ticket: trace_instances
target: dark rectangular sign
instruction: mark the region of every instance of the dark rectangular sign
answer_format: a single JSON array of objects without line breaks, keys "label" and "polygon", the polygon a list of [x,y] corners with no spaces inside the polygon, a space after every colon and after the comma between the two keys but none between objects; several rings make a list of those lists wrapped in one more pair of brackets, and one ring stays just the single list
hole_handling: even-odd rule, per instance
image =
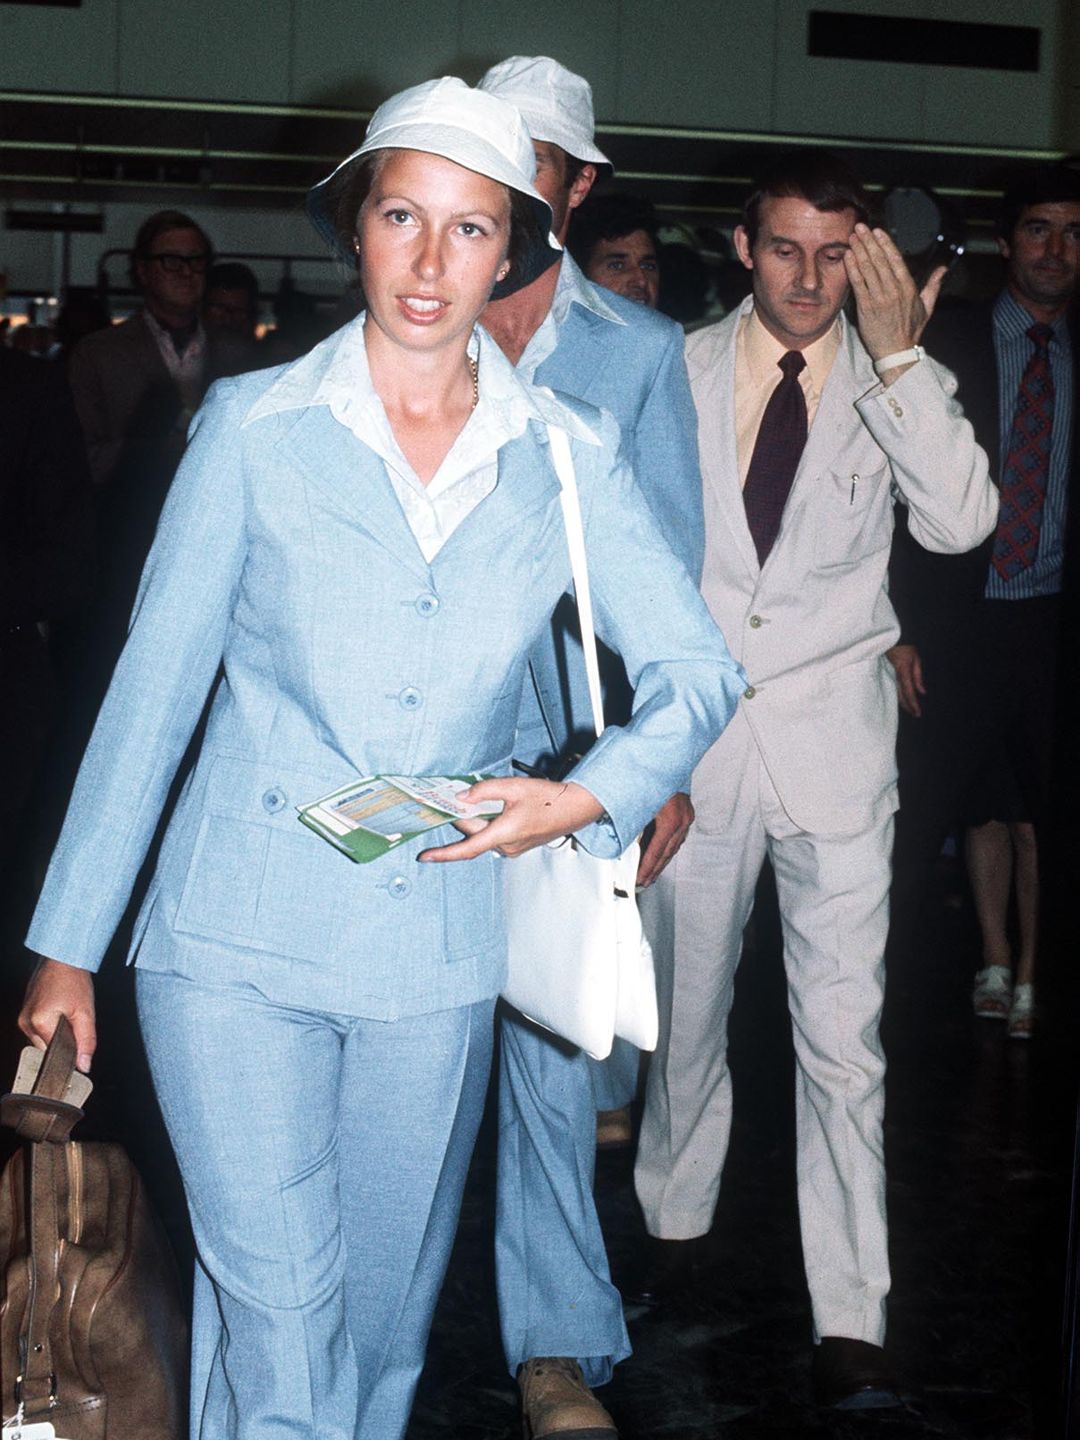
[{"label": "dark rectangular sign", "polygon": [[39,211],[8,209],[5,215],[5,228],[9,230],[23,230],[59,233],[102,233],[104,227],[102,213]]},{"label": "dark rectangular sign", "polygon": [[1034,27],[882,16],[815,10],[808,13],[807,54],[812,57],[849,59],[1032,72],[1039,71],[1041,31]]}]

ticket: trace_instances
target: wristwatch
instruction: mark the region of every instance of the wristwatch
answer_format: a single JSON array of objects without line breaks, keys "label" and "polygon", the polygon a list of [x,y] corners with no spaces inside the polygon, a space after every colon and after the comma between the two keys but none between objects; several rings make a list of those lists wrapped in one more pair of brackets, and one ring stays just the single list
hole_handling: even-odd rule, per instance
[{"label": "wristwatch", "polygon": [[924,357],[926,352],[921,345],[915,345],[910,348],[893,353],[873,362],[873,368],[879,377],[885,372],[896,367],[921,361]]}]

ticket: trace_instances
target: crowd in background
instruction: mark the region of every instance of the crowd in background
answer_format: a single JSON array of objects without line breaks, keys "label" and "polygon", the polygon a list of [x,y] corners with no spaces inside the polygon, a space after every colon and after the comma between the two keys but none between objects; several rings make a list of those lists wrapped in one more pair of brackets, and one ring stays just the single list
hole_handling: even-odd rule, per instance
[{"label": "crowd in background", "polygon": [[[815,1325],[815,1380],[824,1403],[891,1403],[899,1388],[883,1358],[887,1264],[881,1143],[884,1061],[878,1038],[893,851],[895,686],[902,712],[894,922],[917,945],[933,868],[947,842],[965,847],[985,960],[974,980],[973,1010],[1025,1041],[1037,1028],[1040,886],[1038,833],[1051,834],[1063,580],[1071,544],[1066,508],[1077,452],[1072,301],[1080,281],[1080,187],[1061,171],[1019,190],[1000,220],[1003,287],[991,306],[936,306],[943,270],[917,289],[845,164],[807,152],[755,192],[735,236],[736,258],[714,270],[683,240],[666,241],[651,204],[626,192],[590,188],[609,162],[595,149],[591,119],[548,140],[515,94],[539,152],[558,151],[566,249],[573,258],[530,318],[520,296],[491,300],[482,319],[519,373],[549,384],[543,364],[565,363],[572,306],[652,355],[688,336],[690,370],[664,400],[668,417],[696,403],[705,504],[683,556],[726,634],[746,628],[732,652],[747,668],[744,702],[713,754],[653,821],[673,857],[697,808],[698,826],[656,889],[656,925],[679,960],[646,1097],[636,1186],[656,1248],[642,1303],[657,1304],[686,1271],[714,1210],[731,1116],[724,1038],[742,937],[766,853],[778,874],[800,1072],[799,1155],[804,1250]],[[44,855],[56,835],[82,750],[122,647],[141,573],[194,416],[213,382],[300,358],[324,336],[302,297],[285,295],[275,328],[264,331],[258,282],[247,265],[216,261],[205,230],[178,210],[149,215],[131,247],[131,277],[140,305],[122,324],[111,324],[102,296],[70,295],[51,337],[15,328],[0,348],[0,449],[6,450],[0,663],[5,684],[0,885]],[[557,1349],[503,1330],[536,1438],[574,1427],[535,1428],[546,1407],[579,1406],[590,1435],[616,1432],[589,1392],[629,1350],[594,1213],[555,1221],[555,1206],[535,1219],[546,1246],[558,1225],[577,1230],[565,1250],[586,1257],[596,1344],[576,1336]],[[629,1141],[639,1062],[635,1052],[586,1083],[589,1099],[566,1117],[568,1174],[587,1193],[597,1136]],[[542,1063],[508,1024],[503,1036],[504,1132],[530,1132],[540,1160],[524,1161],[501,1201],[527,1209],[546,1163],[526,1095]],[[657,454],[661,359],[641,384],[630,420],[618,416],[644,486],[654,466],[670,476],[677,462]],[[850,655],[849,669],[829,678],[814,735],[797,687],[827,668],[839,647]],[[566,1288],[565,1275],[539,1280],[524,1260],[507,1313],[531,1287]],[[829,476],[827,494],[800,483],[804,452]],[[829,515],[793,526],[790,505],[824,506]],[[655,324],[622,308],[623,301],[656,313]],[[822,764],[843,724],[843,753]],[[821,960],[846,951],[823,983]],[[753,295],[734,302],[732,272]],[[718,537],[744,526],[726,550]]]}]

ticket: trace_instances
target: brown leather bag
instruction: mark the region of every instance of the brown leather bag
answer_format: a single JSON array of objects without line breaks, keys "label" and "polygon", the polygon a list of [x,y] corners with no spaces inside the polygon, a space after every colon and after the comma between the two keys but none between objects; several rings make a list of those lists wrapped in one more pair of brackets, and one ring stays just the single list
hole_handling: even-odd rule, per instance
[{"label": "brown leather bag", "polygon": [[120,1145],[104,1142],[72,1142],[67,1137],[84,1112],[64,1099],[74,1071],[75,1043],[68,1021],[61,1019],[30,1093],[9,1093],[0,1098],[0,1120],[31,1142],[8,1163],[0,1180],[0,1259],[3,1265],[3,1295],[0,1307],[0,1394],[5,1422],[21,1411],[24,1423],[48,1421],[61,1440],[180,1440],[185,1428],[187,1381],[187,1326],[175,1263],[134,1167]]}]

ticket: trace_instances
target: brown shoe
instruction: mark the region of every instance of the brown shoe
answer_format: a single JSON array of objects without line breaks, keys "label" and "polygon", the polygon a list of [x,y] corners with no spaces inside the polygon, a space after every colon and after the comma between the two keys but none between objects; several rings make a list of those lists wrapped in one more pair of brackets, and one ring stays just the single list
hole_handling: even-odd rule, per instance
[{"label": "brown shoe", "polygon": [[517,1377],[522,1397],[523,1432],[526,1440],[544,1440],[550,1436],[558,1436],[562,1440],[617,1440],[617,1430],[613,1420],[586,1385],[579,1365],[575,1360],[563,1357],[537,1357],[520,1365]]},{"label": "brown shoe", "polygon": [[629,1146],[632,1142],[633,1136],[630,1105],[612,1110],[601,1110],[597,1112],[597,1149],[611,1149]]}]

